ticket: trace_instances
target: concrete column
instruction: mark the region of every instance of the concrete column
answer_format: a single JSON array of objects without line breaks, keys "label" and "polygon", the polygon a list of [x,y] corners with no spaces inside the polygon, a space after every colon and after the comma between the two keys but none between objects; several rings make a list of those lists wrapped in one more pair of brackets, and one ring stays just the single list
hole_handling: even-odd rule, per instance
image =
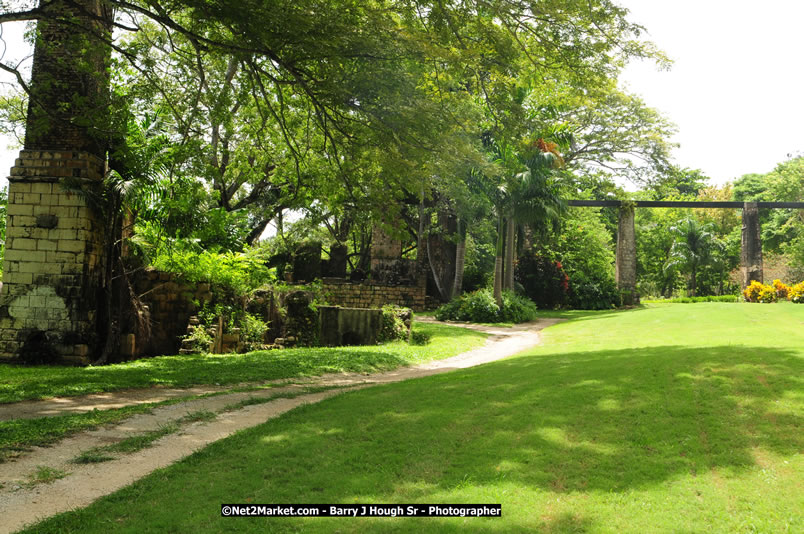
[{"label": "concrete column", "polygon": [[745,288],[754,280],[763,282],[763,268],[761,234],[761,228],[757,203],[745,202],[742,214],[741,266],[742,280],[742,287]]},{"label": "concrete column", "polygon": [[624,305],[638,304],[638,297],[636,293],[636,266],[637,262],[636,251],[635,229],[634,206],[620,207],[619,214],[616,258],[615,275],[618,288],[628,294],[624,295]]}]

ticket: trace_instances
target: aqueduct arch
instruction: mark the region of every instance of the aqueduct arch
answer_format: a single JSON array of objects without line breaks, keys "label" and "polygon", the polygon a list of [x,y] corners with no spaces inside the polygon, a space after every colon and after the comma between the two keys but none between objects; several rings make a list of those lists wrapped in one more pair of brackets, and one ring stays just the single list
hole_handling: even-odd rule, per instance
[{"label": "aqueduct arch", "polygon": [[618,288],[636,294],[636,267],[637,263],[636,248],[634,208],[641,207],[668,208],[723,208],[742,209],[741,271],[743,288],[747,287],[753,279],[763,282],[763,267],[759,208],[769,208],[804,209],[804,202],[748,202],[726,201],[672,201],[568,200],[569,206],[588,207],[619,207],[618,237],[617,242],[615,275]]}]

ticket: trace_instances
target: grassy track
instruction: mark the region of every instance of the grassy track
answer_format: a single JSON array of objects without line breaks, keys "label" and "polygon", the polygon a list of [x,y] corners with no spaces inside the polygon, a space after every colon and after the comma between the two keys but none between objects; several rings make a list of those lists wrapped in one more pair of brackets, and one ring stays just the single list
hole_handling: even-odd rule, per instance
[{"label": "grassy track", "polygon": [[201,355],[167,356],[139,360],[122,364],[97,367],[71,368],[48,366],[23,367],[0,363],[0,403],[6,403],[57,396],[73,396],[132,388],[142,388],[154,386],[181,387],[209,384],[223,385],[250,382],[262,382],[300,376],[314,376],[334,372],[376,372],[427,361],[446,358],[484,344],[485,335],[464,329],[435,324],[415,323],[414,330],[431,335],[431,342],[424,346],[409,345],[403,342],[396,342],[378,346],[323,348],[301,348],[278,351],[259,351],[241,355]]},{"label": "grassy track", "polygon": [[[804,306],[703,303],[695,305],[659,305],[627,311],[585,314],[545,331],[546,344],[525,354],[472,369],[353,392],[296,411],[215,444],[88,507],[39,524],[29,532],[415,532],[798,532],[804,531],[804,383]],[[233,503],[502,503],[501,519],[440,519],[220,518],[220,504]]]}]

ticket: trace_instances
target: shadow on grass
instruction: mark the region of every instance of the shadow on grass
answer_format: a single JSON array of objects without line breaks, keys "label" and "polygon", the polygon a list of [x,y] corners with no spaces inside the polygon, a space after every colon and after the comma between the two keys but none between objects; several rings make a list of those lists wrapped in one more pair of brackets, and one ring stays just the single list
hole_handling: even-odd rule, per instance
[{"label": "shadow on grass", "polygon": [[[520,487],[559,494],[590,491],[619,493],[660,484],[676,477],[702,474],[716,468],[738,473],[756,464],[755,447],[781,455],[795,455],[804,448],[801,410],[795,395],[801,391],[804,362],[797,351],[728,345],[701,349],[665,346],[635,349],[517,357],[468,370],[359,391],[312,406],[307,406],[209,447],[182,462],[74,515],[49,524],[55,528],[83,525],[92,518],[123,518],[129,529],[152,519],[151,513],[170,495],[173,510],[199,508],[198,503],[245,502],[450,502],[475,495],[495,495],[495,488]],[[506,523],[502,530],[524,531],[536,525],[542,532],[586,531],[593,526],[590,518],[571,514],[526,524]],[[227,529],[214,512],[199,511],[200,516],[171,514],[164,525],[173,531],[212,525]],[[433,531],[451,532],[464,529],[457,522],[432,522]],[[298,522],[273,522],[274,531],[298,530]],[[399,524],[379,531],[415,531],[410,523]],[[261,530],[260,522],[238,522],[244,531]],[[326,531],[326,524],[309,520],[310,531]],[[344,532],[361,530],[360,526],[338,523]],[[498,531],[502,527],[491,522],[478,530]]]},{"label": "shadow on grass", "polygon": [[[411,447],[425,452],[425,459],[451,458],[447,464],[466,466],[453,472],[456,477],[468,470],[475,482],[494,481],[503,470],[508,478],[556,492],[595,489],[606,491],[620,491],[662,481],[677,474],[703,472],[713,467],[743,468],[754,464],[751,449],[758,446],[783,455],[797,454],[804,446],[801,412],[779,403],[791,392],[800,392],[804,383],[804,360],[794,351],[729,346],[701,349],[662,347],[515,358],[448,376],[431,378],[433,383],[411,383],[400,385],[400,391],[375,392],[372,409],[362,417],[372,417],[372,422],[356,422],[357,428],[344,428],[342,433],[374,437],[365,443],[367,457],[383,457],[389,453],[380,449],[392,441],[401,440],[396,451]],[[443,483],[453,469],[449,468],[432,482]],[[383,397],[394,404],[382,410]],[[404,425],[404,431],[396,425],[383,425],[396,421]],[[335,429],[323,427],[324,436]]]}]

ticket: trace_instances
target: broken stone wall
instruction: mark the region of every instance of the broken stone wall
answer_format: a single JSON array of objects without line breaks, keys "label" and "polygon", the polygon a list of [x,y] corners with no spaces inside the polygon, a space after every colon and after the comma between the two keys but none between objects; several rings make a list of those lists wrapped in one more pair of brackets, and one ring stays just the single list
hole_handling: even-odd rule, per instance
[{"label": "broken stone wall", "polygon": [[362,283],[354,283],[341,279],[323,279],[322,290],[327,302],[336,305],[351,308],[380,308],[385,305],[393,304],[410,308],[416,311],[422,311],[426,309],[426,278],[422,276],[414,285],[397,285]]},{"label": "broken stone wall", "polygon": [[190,317],[198,313],[200,304],[213,301],[213,290],[209,283],[188,283],[175,274],[150,269],[138,272],[131,283],[135,291],[149,310],[151,325],[151,339],[145,344],[140,340],[135,340],[135,352],[126,356],[178,355],[182,337],[186,334]]}]

